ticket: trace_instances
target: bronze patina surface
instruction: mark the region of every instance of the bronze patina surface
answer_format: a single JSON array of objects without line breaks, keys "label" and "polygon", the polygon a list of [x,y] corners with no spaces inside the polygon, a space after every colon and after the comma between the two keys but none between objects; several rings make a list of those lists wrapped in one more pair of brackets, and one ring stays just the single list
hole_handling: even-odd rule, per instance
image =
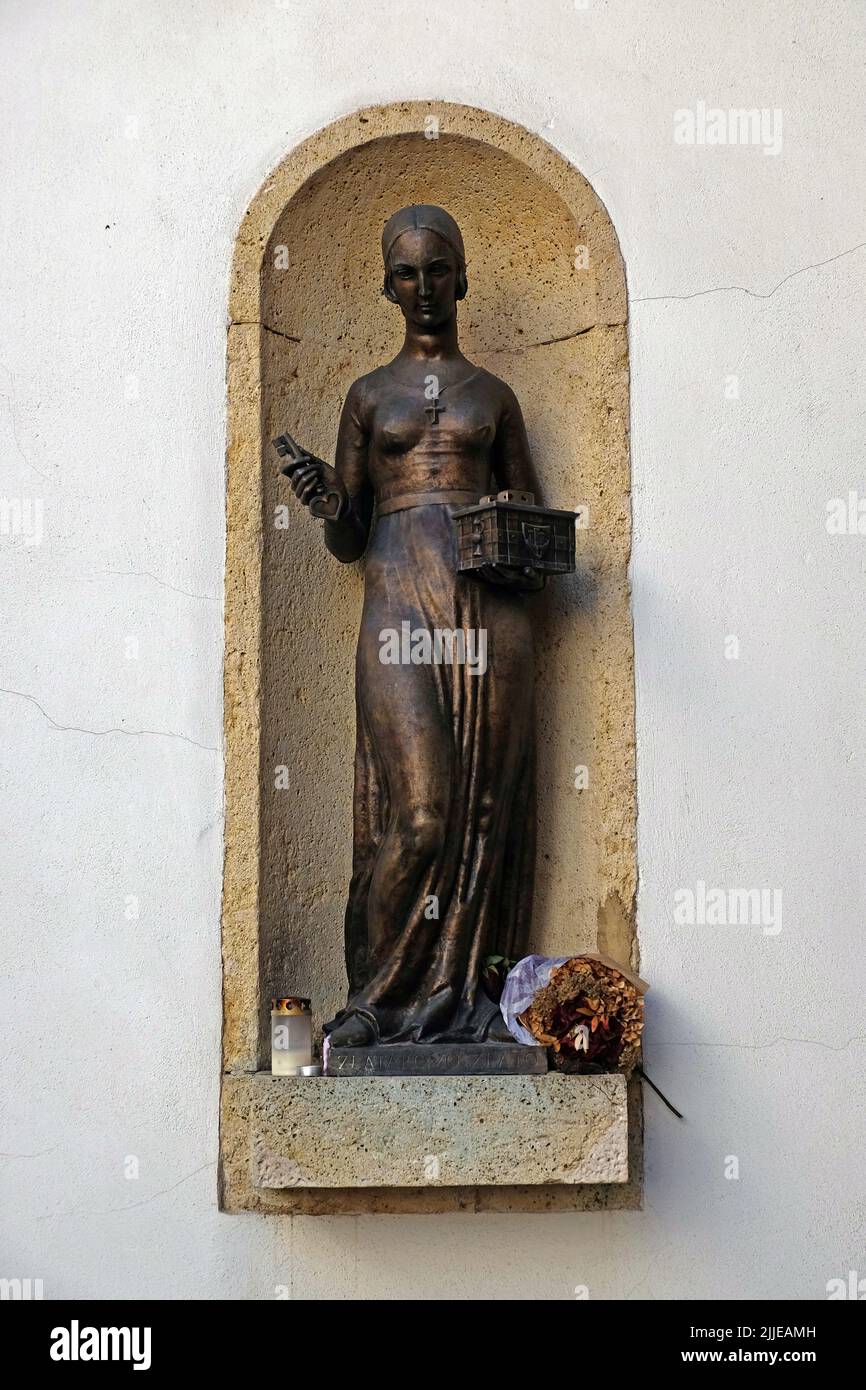
[{"label": "bronze patina surface", "polygon": [[[417,204],[393,214],[383,231],[384,293],[405,316],[405,342],[395,359],[353,382],[343,406],[333,467],[301,449],[287,435],[276,441],[297,499],[325,520],[324,537],[328,550],[344,564],[366,556],[364,603],[357,649],[353,873],[345,921],[348,1001],[327,1027],[332,1049],[398,1044],[512,1042],[497,1007],[480,986],[480,970],[489,953],[518,958],[527,949],[535,860],[535,747],[532,594],[544,581],[534,570],[491,565],[472,575],[459,574],[454,510],[500,487],[539,496],[520,406],[507,384],[463,356],[458,345],[457,305],[467,292],[465,254],[459,227],[443,209]],[[471,635],[476,662],[437,658],[435,640],[426,657],[407,656],[406,638],[440,633]],[[383,660],[385,634],[403,639],[402,659]]]}]

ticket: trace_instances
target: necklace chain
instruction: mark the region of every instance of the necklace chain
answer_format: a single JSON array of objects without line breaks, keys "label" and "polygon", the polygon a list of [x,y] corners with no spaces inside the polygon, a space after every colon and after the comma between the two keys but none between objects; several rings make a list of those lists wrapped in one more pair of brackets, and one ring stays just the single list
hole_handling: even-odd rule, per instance
[{"label": "necklace chain", "polygon": [[[450,382],[438,388],[436,396],[441,396],[448,389],[465,384],[479,374],[481,368],[475,368],[465,377],[459,380]],[[397,374],[389,364],[387,369],[397,382],[410,389],[426,391],[428,383],[410,383]],[[431,372],[426,375],[438,376],[435,372]]]}]

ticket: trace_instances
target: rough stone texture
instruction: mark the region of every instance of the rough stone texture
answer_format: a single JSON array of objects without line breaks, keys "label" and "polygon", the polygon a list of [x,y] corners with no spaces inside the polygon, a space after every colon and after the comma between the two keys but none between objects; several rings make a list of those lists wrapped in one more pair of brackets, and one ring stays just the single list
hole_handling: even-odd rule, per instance
[{"label": "rough stone texture", "polygon": [[223,1120],[221,1180],[221,1201],[224,1210],[242,1210],[279,1215],[353,1215],[366,1213],[420,1215],[455,1213],[550,1213],[571,1211],[640,1210],[642,1203],[643,1106],[639,1083],[634,1079],[627,1084],[628,1178],[626,1182],[548,1183],[527,1185],[307,1188],[260,1188],[252,1183],[251,1148],[254,1116],[259,1103],[262,1075],[230,1075],[223,1079]]},{"label": "rough stone texture", "polygon": [[502,1186],[627,1181],[626,1081],[622,1076],[583,1077],[388,1077],[342,1080],[331,1078],[276,1078],[264,1073],[254,1079],[250,1131],[253,1184],[261,1188],[406,1187]]},{"label": "rough stone texture", "polygon": [[[397,103],[340,120],[301,145],[273,172],[249,207],[236,246],[230,304],[225,709],[227,777],[224,925],[224,1065],[232,1072],[252,1072],[265,1063],[269,996],[291,988],[314,999],[317,1022],[343,1002],[342,914],[350,870],[354,644],[362,592],[362,566],[340,567],[324,550],[318,525],[297,514],[268,441],[282,427],[326,458],[332,455],[340,404],[351,381],[399,347],[400,317],[380,295],[379,232],[387,215],[405,201],[439,201],[458,217],[466,239],[470,292],[459,313],[465,353],[510,381],[521,400],[547,504],[590,507],[590,529],[579,534],[577,574],[550,586],[539,619],[539,853],[532,948],[551,953],[598,947],[636,966],[633,655],[627,570],[629,557],[628,360],[624,271],[610,219],[588,182],[537,136],[487,113],[437,102],[441,138],[423,138],[427,103]],[[574,790],[576,765],[591,767],[589,790]],[[275,790],[275,768],[290,768],[291,788]],[[275,527],[275,508],[290,503],[290,526]],[[577,246],[588,247],[588,269],[575,269]],[[223,1111],[225,1151],[233,1113]],[[245,1203],[224,1184],[226,1203]]]}]

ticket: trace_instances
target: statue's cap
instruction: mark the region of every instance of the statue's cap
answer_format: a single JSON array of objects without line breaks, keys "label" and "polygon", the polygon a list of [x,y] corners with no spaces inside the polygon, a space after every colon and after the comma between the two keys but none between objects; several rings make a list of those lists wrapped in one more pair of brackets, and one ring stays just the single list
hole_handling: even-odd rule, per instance
[{"label": "statue's cap", "polygon": [[442,208],[432,205],[408,205],[394,213],[385,224],[382,236],[382,252],[384,264],[387,268],[390,253],[396,240],[406,231],[424,229],[437,233],[454,251],[461,267],[465,265],[465,252],[461,232],[454,218]]}]

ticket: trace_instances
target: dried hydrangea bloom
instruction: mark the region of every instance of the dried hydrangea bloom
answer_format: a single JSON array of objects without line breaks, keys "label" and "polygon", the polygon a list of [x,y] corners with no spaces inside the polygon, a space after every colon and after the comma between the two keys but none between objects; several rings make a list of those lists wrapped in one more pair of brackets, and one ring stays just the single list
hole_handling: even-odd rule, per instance
[{"label": "dried hydrangea bloom", "polygon": [[552,1049],[554,1065],[560,1069],[582,1071],[593,1070],[630,1072],[639,1062],[644,1018],[642,990],[618,969],[592,957],[573,957],[553,970],[548,985],[537,993],[532,1004],[520,1017],[520,1021],[540,1043]]}]

